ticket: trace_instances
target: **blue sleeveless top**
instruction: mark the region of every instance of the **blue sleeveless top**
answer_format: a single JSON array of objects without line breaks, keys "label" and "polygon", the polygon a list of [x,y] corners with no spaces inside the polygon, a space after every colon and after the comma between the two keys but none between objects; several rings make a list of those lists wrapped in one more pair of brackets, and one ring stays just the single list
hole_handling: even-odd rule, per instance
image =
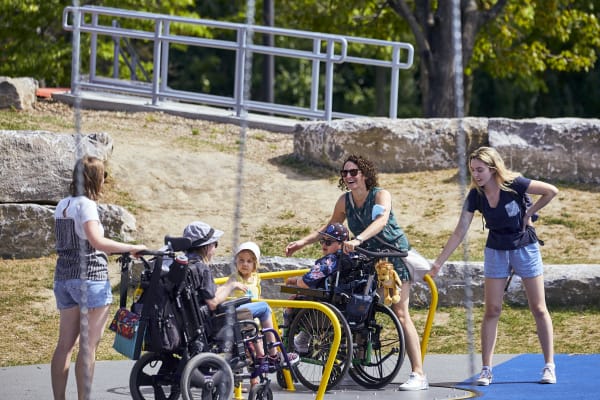
[{"label": "blue sleeveless top", "polygon": [[[346,217],[350,231],[356,236],[363,232],[372,221],[372,209],[375,204],[375,194],[383,189],[375,187],[370,190],[362,207],[357,207],[353,205],[350,197],[351,193],[347,192],[345,198]],[[363,247],[371,251],[379,251],[386,248],[375,238],[378,237],[387,243],[401,250],[406,251],[410,249],[410,244],[404,232],[396,220],[393,210],[390,210],[389,219],[383,230],[376,236],[364,242]],[[394,265],[397,273],[402,281],[407,281],[410,279],[408,271],[400,256],[389,259]]]}]

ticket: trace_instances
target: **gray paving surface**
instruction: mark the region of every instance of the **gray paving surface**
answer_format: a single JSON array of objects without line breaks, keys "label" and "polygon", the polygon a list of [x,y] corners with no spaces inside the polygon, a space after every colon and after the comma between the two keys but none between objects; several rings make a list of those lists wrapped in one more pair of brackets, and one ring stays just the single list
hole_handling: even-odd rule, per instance
[{"label": "gray paving surface", "polygon": [[[476,397],[475,392],[452,388],[457,383],[466,380],[472,375],[471,366],[471,358],[467,355],[428,355],[425,359],[425,369],[431,386],[430,390],[417,392],[400,392],[396,391],[399,384],[406,380],[410,371],[408,360],[405,361],[394,383],[381,390],[366,390],[355,384],[350,379],[344,380],[338,388],[325,394],[324,399],[348,400],[362,399],[383,400],[390,399],[405,400],[428,399],[460,399]],[[0,368],[0,399],[9,400],[51,399],[50,366],[46,364]],[[130,398],[128,383],[133,361],[99,361],[96,365],[96,369],[92,392],[92,400],[122,400]],[[295,392],[280,390],[274,376],[272,386],[275,399],[315,399],[315,393],[304,388],[301,384],[297,384]],[[77,399],[73,369],[68,383],[67,399]],[[513,355],[495,355],[495,362],[499,363],[512,359]],[[479,370],[480,366],[479,355],[474,358],[474,370]]]}]

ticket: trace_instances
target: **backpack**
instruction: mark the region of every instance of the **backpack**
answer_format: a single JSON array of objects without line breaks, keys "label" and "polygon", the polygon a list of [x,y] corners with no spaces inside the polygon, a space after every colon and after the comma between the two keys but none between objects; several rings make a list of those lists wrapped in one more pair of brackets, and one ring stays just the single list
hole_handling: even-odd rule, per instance
[{"label": "backpack", "polygon": [[[182,282],[173,282],[169,278],[174,278],[172,274],[162,275],[162,263],[157,262],[151,276],[148,288],[144,290],[142,295],[132,307],[142,307],[142,317],[146,322],[146,328],[144,340],[145,350],[154,352],[167,351],[169,352],[176,351],[183,343],[182,339],[183,335],[181,311],[177,306],[178,287]],[[185,269],[187,269],[187,264],[182,264],[180,259],[175,259],[171,265],[170,270],[183,270],[182,276],[185,277]]]}]

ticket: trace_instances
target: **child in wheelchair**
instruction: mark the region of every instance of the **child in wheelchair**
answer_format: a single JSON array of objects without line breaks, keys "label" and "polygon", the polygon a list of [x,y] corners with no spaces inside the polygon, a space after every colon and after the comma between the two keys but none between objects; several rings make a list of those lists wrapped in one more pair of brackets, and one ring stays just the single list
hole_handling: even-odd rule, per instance
[{"label": "child in wheelchair", "polygon": [[[328,224],[324,231],[319,232],[320,237],[319,241],[324,256],[316,260],[311,270],[304,275],[299,277],[291,277],[286,280],[286,285],[314,289],[320,288],[325,289],[327,285],[327,278],[334,274],[338,269],[338,263],[341,258],[342,264],[349,263],[351,256],[342,253],[343,242],[348,240],[349,236],[349,232],[344,225],[338,223]],[[307,353],[309,349],[310,337],[307,332],[301,331],[294,337],[294,348],[299,354],[303,354]],[[291,308],[287,308],[284,312],[284,326],[288,326],[295,314],[295,309]],[[299,296],[295,295],[290,299],[299,299]]]},{"label": "child in wheelchair", "polygon": [[[210,363],[219,360],[226,363],[223,370],[233,374],[230,380],[236,388],[244,379],[251,378],[253,392],[269,391],[269,380],[267,374],[290,366],[298,357],[285,352],[276,331],[272,331],[277,341],[267,349],[277,355],[277,346],[282,349],[282,356],[271,370],[267,361],[265,369],[257,354],[265,358],[263,344],[272,343],[273,339],[268,341],[253,316],[268,315],[267,325],[271,323],[269,306],[266,311],[252,305],[248,296],[228,300],[234,292],[247,293],[250,288],[242,281],[231,279],[219,287],[215,284],[209,264],[215,254],[222,231],[214,229],[202,221],[195,221],[185,227],[182,238],[166,236],[167,251],[151,252],[157,256],[154,268],[145,262],[147,272],[141,296],[139,302],[142,318],[148,321],[145,338],[145,356],[139,359],[132,372],[133,398],[143,398],[141,394],[148,382],[144,375],[143,366],[158,360],[165,363],[152,386],[153,391],[160,391],[162,386],[171,388],[171,393],[186,392],[197,390],[213,390],[209,386],[199,387],[201,380],[191,379],[191,371],[200,368],[205,359]],[[250,249],[258,249],[246,244],[237,253],[246,255]],[[183,251],[185,255],[175,256],[176,251]],[[226,357],[213,358],[217,354],[222,354]],[[229,391],[219,386],[223,393]]]},{"label": "child in wheelchair", "polygon": [[[247,288],[246,291],[234,290],[233,295],[237,297],[247,297],[253,300],[261,299],[261,281],[258,272],[260,256],[260,248],[255,242],[244,242],[238,246],[234,259],[236,270],[230,277],[230,279],[241,283]],[[266,356],[263,344],[260,340],[255,349],[258,362],[262,365],[267,363],[271,372],[277,369],[284,361],[275,344],[277,340],[274,334],[275,331],[272,320],[272,311],[269,305],[263,301],[254,301],[240,306],[250,311],[253,318],[260,320],[261,327],[266,337],[266,346],[268,350],[268,357]],[[287,356],[290,365],[294,365],[299,361],[299,357],[296,353],[288,352]],[[258,378],[254,377],[251,383],[254,385],[258,382]]]}]

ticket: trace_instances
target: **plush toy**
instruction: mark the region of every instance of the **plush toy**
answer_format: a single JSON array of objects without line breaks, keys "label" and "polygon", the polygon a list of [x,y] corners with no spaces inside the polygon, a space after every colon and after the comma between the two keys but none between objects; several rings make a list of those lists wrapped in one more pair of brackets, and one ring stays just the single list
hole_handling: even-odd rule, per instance
[{"label": "plush toy", "polygon": [[383,298],[385,305],[390,305],[398,303],[401,297],[400,295],[402,283],[398,275],[394,269],[393,264],[386,260],[381,260],[376,263],[375,268],[377,273],[378,283],[378,287]]}]

